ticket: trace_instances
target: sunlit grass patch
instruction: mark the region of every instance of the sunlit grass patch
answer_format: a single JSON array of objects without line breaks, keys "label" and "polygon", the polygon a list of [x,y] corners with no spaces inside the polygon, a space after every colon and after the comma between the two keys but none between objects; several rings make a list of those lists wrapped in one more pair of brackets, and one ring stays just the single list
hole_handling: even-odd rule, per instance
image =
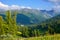
[{"label": "sunlit grass patch", "polygon": [[24,40],[60,40],[60,35],[59,34],[57,35],[52,35],[46,36],[34,37],[28,38]]}]

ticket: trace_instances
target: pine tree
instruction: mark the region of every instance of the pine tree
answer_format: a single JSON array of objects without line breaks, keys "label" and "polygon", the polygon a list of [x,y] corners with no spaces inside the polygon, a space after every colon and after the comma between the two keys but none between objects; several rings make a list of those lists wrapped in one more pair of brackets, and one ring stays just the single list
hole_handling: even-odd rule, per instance
[{"label": "pine tree", "polygon": [[7,22],[10,26],[11,20],[12,22],[11,17],[11,13],[12,12],[8,11],[7,10],[6,15]]},{"label": "pine tree", "polygon": [[38,31],[34,30],[34,36],[37,36],[37,32]]},{"label": "pine tree", "polygon": [[0,18],[0,35],[1,35],[5,34],[3,24],[3,19],[1,15]]},{"label": "pine tree", "polygon": [[[6,18],[8,26],[8,31],[9,29],[8,33],[14,35],[15,35],[15,27],[16,23],[14,22],[15,18],[13,21],[12,16],[10,11],[7,11],[6,14]],[[15,23],[15,24],[14,25],[14,23]]]},{"label": "pine tree", "polygon": [[13,15],[13,21],[12,19],[13,23],[13,27],[14,29],[13,32],[14,30],[14,34],[15,36],[17,32],[17,28],[16,19],[17,12],[15,11]]},{"label": "pine tree", "polygon": [[38,28],[37,32],[37,36],[40,36],[40,30]]},{"label": "pine tree", "polygon": [[8,27],[8,33],[11,34],[12,34],[12,27],[11,20],[12,22],[11,17],[11,12],[8,10],[6,13],[6,20]]}]

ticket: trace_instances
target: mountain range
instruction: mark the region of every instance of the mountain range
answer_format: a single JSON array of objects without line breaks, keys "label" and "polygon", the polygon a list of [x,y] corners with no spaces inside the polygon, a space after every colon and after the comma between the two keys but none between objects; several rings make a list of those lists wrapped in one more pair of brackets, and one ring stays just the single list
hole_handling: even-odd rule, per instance
[{"label": "mountain range", "polygon": [[[17,17],[16,21],[17,19],[17,24],[21,24],[25,25],[32,24],[37,24],[41,22],[51,18],[55,16],[60,14],[59,12],[55,12],[54,10],[48,10],[50,11],[44,10],[31,9],[23,8],[25,9],[15,10],[11,10],[11,12],[15,11],[19,12],[17,13]],[[4,16],[5,12],[5,11],[0,9],[0,16]]]}]

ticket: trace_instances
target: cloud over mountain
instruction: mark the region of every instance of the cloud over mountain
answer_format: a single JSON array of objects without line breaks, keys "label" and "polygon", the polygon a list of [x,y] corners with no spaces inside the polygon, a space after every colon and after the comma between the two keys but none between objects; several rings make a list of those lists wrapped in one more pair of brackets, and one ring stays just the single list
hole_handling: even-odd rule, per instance
[{"label": "cloud over mountain", "polygon": [[9,10],[16,10],[14,9],[20,10],[22,7],[22,9],[24,8],[33,9],[30,7],[28,7],[16,5],[11,5],[11,6],[4,4],[1,2],[0,3],[0,9]]},{"label": "cloud over mountain", "polygon": [[60,12],[60,0],[45,0],[52,3],[54,4],[53,10],[54,8],[55,12]]}]

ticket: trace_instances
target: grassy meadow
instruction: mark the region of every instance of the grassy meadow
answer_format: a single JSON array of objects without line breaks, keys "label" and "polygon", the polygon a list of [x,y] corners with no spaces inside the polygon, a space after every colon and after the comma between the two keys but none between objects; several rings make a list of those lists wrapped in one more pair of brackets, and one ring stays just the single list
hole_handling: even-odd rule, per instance
[{"label": "grassy meadow", "polygon": [[48,36],[39,37],[35,37],[24,39],[27,40],[60,40],[60,35],[50,35]]},{"label": "grassy meadow", "polygon": [[5,38],[0,38],[0,40],[60,40],[60,34],[55,35],[57,34],[53,35],[50,35],[46,36],[34,37],[24,38],[20,37],[12,38],[14,37],[8,38],[9,37]]}]

